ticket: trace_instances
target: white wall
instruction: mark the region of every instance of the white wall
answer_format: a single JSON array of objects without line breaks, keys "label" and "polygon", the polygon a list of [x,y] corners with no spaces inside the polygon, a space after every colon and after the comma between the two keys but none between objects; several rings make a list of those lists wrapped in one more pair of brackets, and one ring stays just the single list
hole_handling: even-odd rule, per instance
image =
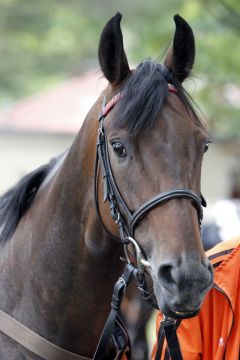
[{"label": "white wall", "polygon": [[239,170],[240,166],[240,147],[235,144],[214,143],[216,144],[211,144],[208,151],[204,157],[202,175],[202,192],[210,205],[220,199],[226,198],[229,196],[231,185],[231,174],[234,168],[238,167]]},{"label": "white wall", "polygon": [[69,147],[73,140],[73,136],[69,135],[50,135],[9,133],[7,134],[0,133],[0,194],[1,194],[16,182],[24,175],[35,168],[48,162],[52,158],[61,153]]}]

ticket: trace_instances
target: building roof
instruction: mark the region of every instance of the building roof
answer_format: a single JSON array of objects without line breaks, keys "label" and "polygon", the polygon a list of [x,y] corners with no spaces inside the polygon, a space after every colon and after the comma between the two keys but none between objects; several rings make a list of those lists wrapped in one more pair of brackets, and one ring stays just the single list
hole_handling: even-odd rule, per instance
[{"label": "building roof", "polygon": [[65,82],[56,88],[23,99],[15,103],[6,110],[0,112],[0,131],[29,132],[52,133],[67,134],[76,133],[79,129],[88,111],[96,100],[107,83],[98,70],[90,70],[82,76],[73,78]]}]

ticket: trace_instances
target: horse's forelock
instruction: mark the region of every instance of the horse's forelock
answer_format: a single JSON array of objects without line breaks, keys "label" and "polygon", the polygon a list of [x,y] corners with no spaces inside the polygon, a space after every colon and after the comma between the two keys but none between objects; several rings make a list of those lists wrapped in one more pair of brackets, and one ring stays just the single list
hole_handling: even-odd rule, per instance
[{"label": "horse's forelock", "polygon": [[149,128],[153,126],[163,108],[169,93],[168,84],[172,84],[177,90],[179,96],[185,107],[192,112],[197,119],[198,117],[192,105],[192,100],[185,91],[181,84],[165,66],[156,63],[150,60],[146,60],[139,65],[132,73],[125,85],[124,84],[123,95],[116,106],[115,113],[116,121],[119,126],[127,126],[132,136],[137,136],[141,130]]}]

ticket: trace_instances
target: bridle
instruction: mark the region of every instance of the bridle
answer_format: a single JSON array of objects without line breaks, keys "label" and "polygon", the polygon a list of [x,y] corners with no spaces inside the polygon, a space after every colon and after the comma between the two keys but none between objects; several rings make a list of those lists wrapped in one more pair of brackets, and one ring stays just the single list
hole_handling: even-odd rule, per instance
[{"label": "bridle", "polygon": [[[135,249],[137,263],[140,272],[144,272],[144,268],[150,265],[144,255],[144,253],[140,246],[134,238],[134,233],[136,228],[139,223],[152,209],[165,203],[173,199],[180,198],[186,198],[190,200],[197,211],[199,226],[201,226],[203,215],[202,206],[206,206],[206,202],[202,196],[200,197],[191,190],[184,188],[174,188],[156,195],[143,204],[139,209],[132,213],[129,209],[120,192],[116,183],[111,167],[106,136],[106,131],[104,127],[104,120],[119,100],[123,95],[119,91],[106,105],[106,100],[104,97],[103,101],[102,112],[99,118],[100,126],[98,130],[97,145],[97,157],[95,170],[95,201],[100,220],[101,218],[98,205],[97,182],[98,181],[97,176],[98,158],[99,160],[103,171],[104,191],[104,202],[108,201],[110,209],[111,216],[118,226],[119,230],[120,238],[125,248],[125,252],[129,263],[127,248],[127,244],[131,243]],[[170,86],[168,91],[177,93],[177,91],[174,87]],[[112,237],[116,238],[113,234]],[[105,228],[107,227],[103,224]]]},{"label": "bridle", "polygon": [[[151,303],[151,305],[158,309],[158,305],[155,298],[154,294],[148,290],[147,283],[145,277],[145,269],[151,266],[141,247],[134,238],[134,233],[136,228],[139,223],[152,209],[165,203],[173,199],[185,198],[191,201],[197,212],[200,228],[202,223],[203,213],[202,206],[206,206],[206,202],[202,195],[200,197],[191,190],[184,188],[174,188],[156,195],[147,201],[138,209],[134,212],[130,211],[119,190],[114,177],[110,163],[106,133],[104,126],[104,120],[123,95],[120,91],[106,104],[106,97],[103,98],[102,112],[99,117],[99,121],[100,125],[98,130],[94,185],[95,201],[97,213],[102,224],[109,235],[113,238],[119,240],[115,235],[111,234],[102,220],[98,204],[98,191],[97,187],[99,160],[102,168],[104,187],[104,196],[103,201],[109,203],[110,212],[113,219],[119,227],[120,240],[124,246],[126,259],[128,264],[122,277],[121,276],[114,288],[111,312],[105,326],[96,351],[94,356],[94,360],[101,359],[103,355],[113,328],[114,319],[119,311],[122,297],[126,287],[133,277],[135,277],[143,298]],[[163,329],[168,343],[171,356],[173,360],[177,360],[182,359],[181,352],[175,329],[175,321],[169,317],[165,317],[163,324]],[[128,252],[128,245],[131,243],[135,251],[136,266],[134,266]],[[175,88],[170,85],[168,88],[170,92],[178,93]],[[130,274],[126,281],[125,273]]]}]

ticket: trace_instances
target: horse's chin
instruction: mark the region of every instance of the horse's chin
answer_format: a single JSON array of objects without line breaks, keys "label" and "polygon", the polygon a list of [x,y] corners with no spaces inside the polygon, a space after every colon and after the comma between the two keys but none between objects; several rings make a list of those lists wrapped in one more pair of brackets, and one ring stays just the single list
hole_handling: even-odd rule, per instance
[{"label": "horse's chin", "polygon": [[200,309],[204,298],[204,294],[197,294],[192,291],[187,293],[187,292],[180,293],[179,291],[175,291],[175,293],[171,293],[157,282],[154,288],[155,295],[159,308],[164,315],[173,319],[178,320],[191,318],[198,315]]},{"label": "horse's chin", "polygon": [[161,310],[164,315],[173,319],[178,320],[190,318],[197,316],[197,315],[199,312],[200,308],[195,309],[197,310],[189,311],[182,311],[171,308],[165,303],[166,304],[161,304]]},{"label": "horse's chin", "polygon": [[172,295],[171,297],[170,297],[166,295],[164,290],[161,288],[159,292],[160,296],[156,296],[159,308],[164,315],[173,319],[178,320],[190,318],[195,317],[199,312],[201,306],[201,302],[196,303],[195,301],[194,305],[190,300],[188,301],[183,302],[179,303],[174,303]]}]

